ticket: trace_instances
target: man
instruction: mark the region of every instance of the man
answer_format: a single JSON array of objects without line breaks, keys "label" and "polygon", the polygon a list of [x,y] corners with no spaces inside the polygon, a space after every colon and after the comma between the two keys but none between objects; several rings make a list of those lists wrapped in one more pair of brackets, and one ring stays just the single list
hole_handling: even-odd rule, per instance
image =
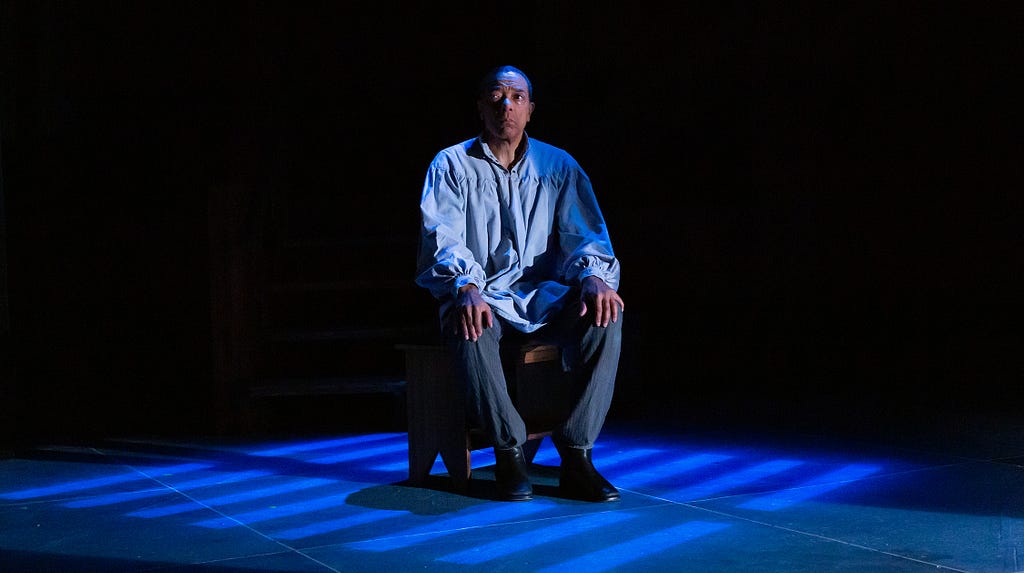
[{"label": "man", "polygon": [[571,387],[572,407],[551,437],[561,457],[559,489],[565,497],[591,501],[616,501],[621,494],[593,467],[591,452],[610,407],[620,353],[623,300],[616,291],[621,270],[588,177],[569,153],[527,136],[525,129],[535,108],[530,80],[522,71],[509,65],[490,70],[481,82],[476,105],[483,125],[480,136],[439,151],[429,167],[421,200],[421,244],[416,282],[439,300],[442,331],[467,397],[467,418],[494,443],[498,498],[511,501],[530,500],[533,493],[522,448],[526,440],[525,424],[509,398],[500,360],[499,343],[520,333],[559,344]]}]

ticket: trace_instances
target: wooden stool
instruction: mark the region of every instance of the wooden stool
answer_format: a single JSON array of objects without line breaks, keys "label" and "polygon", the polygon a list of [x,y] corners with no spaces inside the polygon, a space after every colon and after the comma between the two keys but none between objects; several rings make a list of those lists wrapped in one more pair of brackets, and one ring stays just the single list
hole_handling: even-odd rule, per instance
[{"label": "wooden stool", "polygon": [[[439,453],[456,490],[465,491],[469,482],[472,451],[493,446],[484,440],[478,431],[468,428],[465,413],[465,397],[458,387],[446,347],[439,345],[398,345],[405,352],[408,429],[409,483],[418,486],[425,482]],[[532,461],[544,437],[549,436],[561,402],[558,398],[566,392],[558,346],[528,342],[519,348],[514,360],[505,360],[506,378],[510,395],[527,425],[528,441],[523,447],[528,463]]]}]

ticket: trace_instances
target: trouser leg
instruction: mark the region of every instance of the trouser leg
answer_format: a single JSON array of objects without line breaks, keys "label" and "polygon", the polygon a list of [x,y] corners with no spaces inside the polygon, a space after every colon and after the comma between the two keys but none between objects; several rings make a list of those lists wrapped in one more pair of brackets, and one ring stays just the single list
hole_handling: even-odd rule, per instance
[{"label": "trouser leg", "polygon": [[456,374],[465,392],[467,420],[472,426],[479,429],[494,442],[494,447],[501,449],[524,445],[527,438],[525,423],[511,401],[501,360],[500,345],[502,330],[501,320],[495,317],[493,327],[484,329],[483,334],[475,341],[468,341],[455,336],[447,335],[447,344],[452,354]]},{"label": "trouser leg", "polygon": [[571,387],[571,409],[567,418],[552,434],[552,441],[560,448],[589,449],[593,447],[603,426],[611,405],[621,349],[623,317],[620,313],[619,320],[604,327],[594,326],[590,316],[580,318],[572,312],[559,321],[563,338],[563,363],[568,370]]}]

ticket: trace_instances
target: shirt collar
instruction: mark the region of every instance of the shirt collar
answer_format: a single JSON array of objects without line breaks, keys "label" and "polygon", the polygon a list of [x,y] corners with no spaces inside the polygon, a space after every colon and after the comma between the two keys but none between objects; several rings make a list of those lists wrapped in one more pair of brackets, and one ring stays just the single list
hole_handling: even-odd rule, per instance
[{"label": "shirt collar", "polygon": [[[499,162],[483,139],[483,134],[481,133],[477,138],[475,144],[485,157],[496,163],[501,164]],[[523,139],[520,144],[523,148],[523,152],[518,161],[512,165],[511,165],[509,170],[515,170],[518,165],[522,164],[530,150],[530,139],[527,133],[524,130]]]}]

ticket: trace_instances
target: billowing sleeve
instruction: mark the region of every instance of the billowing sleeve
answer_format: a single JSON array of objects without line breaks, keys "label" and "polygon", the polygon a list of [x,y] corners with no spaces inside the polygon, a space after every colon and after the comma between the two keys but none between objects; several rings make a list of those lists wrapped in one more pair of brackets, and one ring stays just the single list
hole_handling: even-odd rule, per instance
[{"label": "billowing sleeve", "polygon": [[482,290],[485,283],[485,275],[482,267],[475,259],[467,244],[466,219],[466,195],[450,162],[441,153],[432,163],[427,172],[420,204],[421,217],[420,244],[417,262],[416,284],[429,290],[436,299],[445,300],[454,297],[460,287],[474,283]]},{"label": "billowing sleeve", "polygon": [[576,164],[569,172],[563,183],[558,211],[559,239],[565,262],[563,270],[566,280],[573,284],[577,284],[588,276],[597,276],[614,289],[618,289],[620,277],[620,264],[613,251],[609,233],[589,178]]}]

